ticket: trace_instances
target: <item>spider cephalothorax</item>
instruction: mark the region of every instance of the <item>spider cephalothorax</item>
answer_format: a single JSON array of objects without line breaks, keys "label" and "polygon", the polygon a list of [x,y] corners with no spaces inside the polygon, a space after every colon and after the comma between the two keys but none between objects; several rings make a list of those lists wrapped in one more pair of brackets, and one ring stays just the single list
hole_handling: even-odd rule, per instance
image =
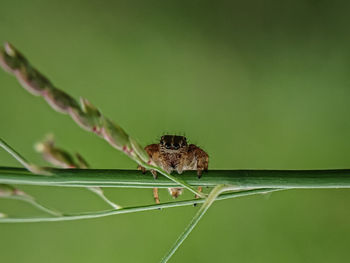
[{"label": "spider cephalothorax", "polygon": [[[201,177],[202,173],[208,169],[208,160],[209,158],[207,153],[197,146],[193,144],[187,144],[187,139],[183,136],[169,135],[165,135],[161,137],[159,144],[152,144],[145,147],[146,151],[154,163],[169,173],[175,171],[180,174],[186,170],[196,170],[199,179]],[[170,188],[169,190],[173,197],[176,197],[181,194],[182,188]],[[154,177],[158,177],[156,171],[151,171]],[[142,167],[140,167],[143,172],[147,171]],[[155,196],[156,201],[159,201],[158,197]]]},{"label": "spider cephalothorax", "polygon": [[170,135],[165,135],[163,136],[162,136],[159,144],[160,146],[160,150],[164,152],[169,152],[176,151],[183,152],[187,151],[188,147],[187,141],[186,137],[182,136]]}]

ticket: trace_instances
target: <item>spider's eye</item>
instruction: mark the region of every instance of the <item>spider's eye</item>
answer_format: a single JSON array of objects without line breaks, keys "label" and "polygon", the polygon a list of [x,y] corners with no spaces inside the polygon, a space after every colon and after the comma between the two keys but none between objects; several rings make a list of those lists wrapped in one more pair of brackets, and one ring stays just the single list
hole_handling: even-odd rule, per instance
[{"label": "spider's eye", "polygon": [[173,145],[174,149],[179,149],[180,145],[179,147],[179,144],[176,143]]},{"label": "spider's eye", "polygon": [[187,146],[187,142],[185,137],[182,136],[179,143],[181,147]]},{"label": "spider's eye", "polygon": [[171,148],[171,144],[170,143],[166,143],[165,145],[166,149],[170,149]]}]

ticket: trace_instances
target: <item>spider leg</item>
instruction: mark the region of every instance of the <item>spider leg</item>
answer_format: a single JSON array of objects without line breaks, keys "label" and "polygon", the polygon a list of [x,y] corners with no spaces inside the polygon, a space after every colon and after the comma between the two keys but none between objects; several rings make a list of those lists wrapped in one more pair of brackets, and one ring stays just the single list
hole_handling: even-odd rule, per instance
[{"label": "spider leg", "polygon": [[152,174],[154,179],[157,179],[158,177],[157,172],[154,170],[150,170]]},{"label": "spider leg", "polygon": [[[202,193],[202,186],[199,186],[198,188],[198,192],[201,193]],[[200,197],[196,194],[195,197],[197,199]]]},{"label": "spider leg", "polygon": [[[155,162],[157,162],[158,157],[159,153],[158,154],[159,149],[159,145],[157,144],[152,144],[147,146],[146,145],[145,149],[150,158],[151,159]],[[143,174],[145,174],[147,170],[146,168],[141,165],[139,165],[137,169],[142,171]],[[156,171],[152,170],[151,171],[151,172],[154,178],[157,179],[157,175]]]},{"label": "spider leg", "polygon": [[168,190],[171,195],[174,199],[181,195],[183,191],[183,188],[168,188]]},{"label": "spider leg", "polygon": [[141,171],[144,175],[146,172],[146,168],[142,167],[144,166],[138,165],[137,170],[141,170]]},{"label": "spider leg", "polygon": [[159,204],[160,203],[158,191],[158,188],[153,188],[153,193],[154,199],[156,204]]},{"label": "spider leg", "polygon": [[202,175],[203,171],[207,171],[208,169],[208,165],[209,157],[207,153],[205,151],[193,144],[189,145],[189,152],[194,155],[194,157],[196,161],[197,173],[198,179],[200,179]]}]

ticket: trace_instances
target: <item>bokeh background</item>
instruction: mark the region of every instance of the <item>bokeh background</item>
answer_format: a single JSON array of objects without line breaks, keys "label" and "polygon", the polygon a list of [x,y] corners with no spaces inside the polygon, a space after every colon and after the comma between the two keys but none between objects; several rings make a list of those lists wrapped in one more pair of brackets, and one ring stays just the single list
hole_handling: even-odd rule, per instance
[{"label": "bokeh background", "polygon": [[[19,48],[28,58],[60,88],[76,97],[87,97],[107,115],[146,145],[155,142],[164,133],[185,134],[191,142],[199,145],[210,153],[210,169],[308,169],[349,168],[350,130],[349,108],[350,60],[349,4],[345,1],[276,1],[85,1],[2,0],[0,4],[0,42],[9,41]],[[209,211],[170,262],[343,262],[349,259],[350,225],[350,190],[293,190],[265,196],[249,197],[218,202]],[[158,211],[130,214],[83,221],[0,225],[0,262],[158,262],[185,227],[198,208],[185,207]],[[73,151],[79,151],[94,168],[135,168],[135,164],[97,137],[82,130],[66,116],[54,112],[42,99],[34,97],[22,88],[12,76],[0,71],[0,136],[30,160],[39,164],[45,164],[33,150],[33,144],[49,132],[54,132],[59,145]],[[44,203],[68,212],[88,211],[109,208],[92,194],[82,188],[21,187]],[[108,196],[123,205],[147,204],[153,201],[151,189],[105,189]],[[42,215],[21,202],[0,200],[0,211],[13,215]],[[19,166],[5,151],[0,151],[0,166]],[[160,194],[163,201],[171,200],[164,189]],[[193,198],[188,192],[181,198]]]}]

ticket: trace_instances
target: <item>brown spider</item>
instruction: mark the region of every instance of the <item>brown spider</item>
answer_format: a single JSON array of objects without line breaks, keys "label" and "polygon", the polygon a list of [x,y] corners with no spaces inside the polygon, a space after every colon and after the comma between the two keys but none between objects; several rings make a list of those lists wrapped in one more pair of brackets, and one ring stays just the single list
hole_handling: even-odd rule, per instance
[{"label": "brown spider", "polygon": [[[176,170],[179,175],[186,170],[197,170],[198,179],[201,177],[203,172],[208,170],[208,165],[209,157],[207,153],[197,146],[193,144],[188,145],[187,142],[186,137],[173,135],[165,135],[161,137],[160,143],[156,144],[152,144],[145,147],[146,151],[154,163],[169,173]],[[169,188],[170,194],[175,198],[181,195],[183,188]],[[154,188],[153,192],[156,203],[159,203],[158,188]],[[157,172],[151,169],[151,172],[156,180],[157,177]],[[144,167],[139,166],[139,168],[145,174],[146,170]],[[202,191],[201,187],[199,187],[199,191]]]}]

